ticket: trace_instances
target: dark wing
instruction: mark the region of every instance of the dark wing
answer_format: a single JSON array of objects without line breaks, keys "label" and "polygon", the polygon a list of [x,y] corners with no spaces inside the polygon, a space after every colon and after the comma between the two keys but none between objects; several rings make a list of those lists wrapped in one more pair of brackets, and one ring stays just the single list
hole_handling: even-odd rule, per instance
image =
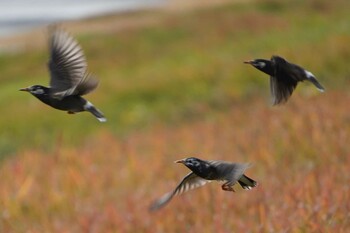
[{"label": "dark wing", "polygon": [[81,95],[89,93],[97,87],[97,80],[87,73],[87,65],[83,51],[75,39],[66,32],[55,27],[51,31],[51,37],[49,42],[50,46],[50,52],[49,69],[51,78],[50,79],[51,95],[56,98],[60,99],[69,95]]},{"label": "dark wing", "polygon": [[[72,94],[80,95],[84,95],[87,94],[95,89],[98,85],[98,80],[95,78],[90,74],[85,74],[83,78],[80,82],[76,87]],[[67,95],[72,95],[68,93]]]},{"label": "dark wing", "polygon": [[287,81],[281,80],[273,76],[270,76],[270,90],[272,98],[272,101],[273,105],[283,104],[284,103],[289,99],[297,85],[297,82],[291,81],[285,82]]},{"label": "dark wing", "polygon": [[242,177],[246,169],[252,166],[248,163],[233,163],[222,161],[207,161],[213,166],[214,166],[216,171],[218,175],[218,179],[224,181],[226,181],[233,185]]},{"label": "dark wing", "polygon": [[200,187],[206,184],[211,181],[201,178],[192,172],[191,172],[183,178],[183,179],[177,187],[176,187],[174,191],[167,193],[160,198],[153,202],[150,207],[150,211],[155,211],[166,205],[174,196],[179,195],[190,190]]},{"label": "dark wing", "polygon": [[284,59],[275,55],[271,60],[275,68],[274,75],[270,76],[270,90],[271,92],[273,105],[276,105],[284,103],[289,99],[297,85],[298,82],[306,79],[304,70],[300,67],[294,64],[289,63]]}]

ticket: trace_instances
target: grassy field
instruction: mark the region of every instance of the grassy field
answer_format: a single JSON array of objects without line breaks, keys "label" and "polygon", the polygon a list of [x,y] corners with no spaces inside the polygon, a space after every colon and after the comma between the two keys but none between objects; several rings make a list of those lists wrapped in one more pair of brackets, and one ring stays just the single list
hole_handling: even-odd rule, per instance
[{"label": "grassy field", "polygon": [[[48,75],[46,70],[47,50],[44,44],[40,50],[27,50],[21,53],[0,55],[0,107],[2,111],[0,118],[0,173],[2,180],[0,187],[0,232],[348,232],[350,228],[350,174],[350,150],[347,144],[350,140],[350,94],[347,87],[350,83],[350,68],[348,64],[350,57],[350,5],[347,0],[324,1],[266,1],[259,0],[246,3],[230,3],[218,7],[164,15],[160,12],[145,13],[159,15],[160,21],[153,25],[115,31],[75,34],[84,49],[92,72],[100,77],[100,87],[87,98],[106,114],[109,122],[101,124],[87,113],[71,115],[47,107],[31,96],[16,90],[35,83],[47,84]],[[214,183],[176,198],[160,212],[149,214],[147,208],[152,201],[173,188],[189,170],[172,162],[186,156],[254,163],[246,174],[259,181],[259,186],[251,191],[223,192],[218,184]],[[326,93],[319,93],[312,85],[305,83],[299,86],[288,103],[280,107],[270,107],[268,78],[253,68],[243,64],[244,60],[255,58],[268,58],[273,54],[278,54],[312,71],[326,88]]]}]

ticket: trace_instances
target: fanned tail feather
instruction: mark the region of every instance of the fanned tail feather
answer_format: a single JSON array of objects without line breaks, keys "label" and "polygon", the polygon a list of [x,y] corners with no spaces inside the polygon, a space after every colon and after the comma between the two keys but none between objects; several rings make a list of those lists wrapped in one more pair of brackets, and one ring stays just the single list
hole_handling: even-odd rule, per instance
[{"label": "fanned tail feather", "polygon": [[238,182],[242,187],[243,189],[248,190],[249,190],[257,186],[258,183],[254,180],[244,175],[238,180]]}]

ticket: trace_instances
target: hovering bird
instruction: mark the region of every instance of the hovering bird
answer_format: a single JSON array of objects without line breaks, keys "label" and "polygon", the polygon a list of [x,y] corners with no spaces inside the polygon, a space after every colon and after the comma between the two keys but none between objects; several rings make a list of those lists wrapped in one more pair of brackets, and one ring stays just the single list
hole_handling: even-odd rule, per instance
[{"label": "hovering bird", "polygon": [[283,58],[279,56],[272,56],[270,60],[261,59],[257,59],[249,61],[245,61],[246,64],[250,64],[259,70],[269,75],[270,75],[270,90],[271,92],[273,105],[277,105],[285,102],[289,99],[293,92],[299,82],[306,80],[312,83],[316,86],[319,91],[324,92],[324,87],[319,83],[314,75],[310,72],[299,66],[295,64],[290,63]]},{"label": "hovering bird", "polygon": [[50,31],[51,35],[49,40],[50,56],[48,66],[50,74],[50,86],[46,87],[39,85],[35,85],[25,88],[21,88],[20,91],[27,91],[44,103],[56,109],[66,111],[70,114],[85,111],[92,113],[101,123],[107,121],[102,112],[95,108],[93,104],[80,96],[90,93],[97,87],[98,83],[97,79],[92,76],[87,70],[87,63],[83,52],[80,46],[76,40],[66,32],[53,25]]},{"label": "hovering bird", "polygon": [[233,163],[222,161],[208,161],[199,159],[192,157],[180,160],[174,162],[177,163],[181,163],[188,167],[192,172],[186,175],[177,187],[172,191],[164,195],[160,198],[153,202],[150,207],[150,211],[155,211],[166,205],[174,196],[179,195],[190,190],[197,188],[215,180],[224,182],[222,185],[222,190],[235,192],[233,186],[238,182],[244,190],[249,190],[257,186],[257,182],[243,174],[250,165],[248,164]]}]

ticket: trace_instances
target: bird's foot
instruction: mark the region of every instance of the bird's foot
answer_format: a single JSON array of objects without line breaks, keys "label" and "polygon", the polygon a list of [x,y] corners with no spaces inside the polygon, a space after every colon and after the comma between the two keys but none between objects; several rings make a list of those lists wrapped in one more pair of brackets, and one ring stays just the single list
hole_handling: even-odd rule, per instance
[{"label": "bird's foot", "polygon": [[66,112],[69,114],[75,114],[75,112],[69,111]]},{"label": "bird's foot", "polygon": [[226,191],[230,191],[235,192],[235,191],[232,186],[231,186],[227,184],[223,184],[222,186],[222,190]]}]

